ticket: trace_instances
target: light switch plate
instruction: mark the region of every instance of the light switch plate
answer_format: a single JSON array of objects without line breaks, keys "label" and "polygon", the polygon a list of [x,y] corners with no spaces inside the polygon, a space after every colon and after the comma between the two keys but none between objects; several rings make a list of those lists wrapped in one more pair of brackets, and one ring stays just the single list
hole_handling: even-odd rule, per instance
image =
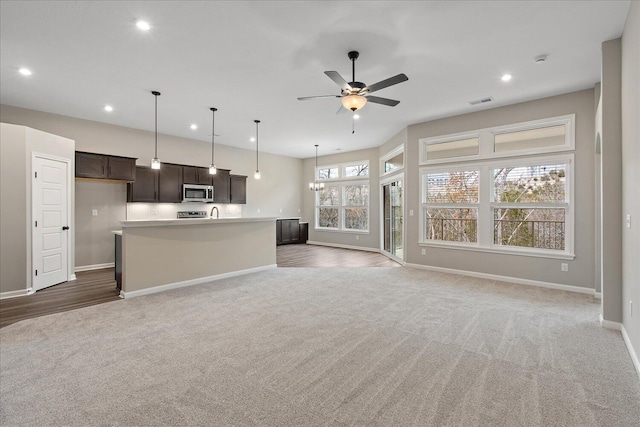
[{"label": "light switch plate", "polygon": [[97,209],[93,209],[92,212],[92,216],[98,216],[98,211]]}]

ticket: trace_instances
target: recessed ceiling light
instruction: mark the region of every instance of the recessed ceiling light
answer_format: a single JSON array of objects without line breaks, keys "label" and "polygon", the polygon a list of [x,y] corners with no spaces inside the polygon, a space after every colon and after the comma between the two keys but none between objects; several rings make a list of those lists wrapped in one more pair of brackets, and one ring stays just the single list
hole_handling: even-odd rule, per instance
[{"label": "recessed ceiling light", "polygon": [[502,81],[507,82],[511,80],[512,79],[512,75],[510,74],[504,74],[501,78]]},{"label": "recessed ceiling light", "polygon": [[113,111],[113,107],[110,105],[105,105],[104,108],[104,110],[108,112],[112,112]]},{"label": "recessed ceiling light", "polygon": [[255,137],[251,137],[250,140],[250,142],[255,142],[256,140],[256,138]]},{"label": "recessed ceiling light", "polygon": [[20,68],[19,71],[19,73],[25,76],[29,76],[32,75],[32,71],[26,68]]},{"label": "recessed ceiling light", "polygon": [[142,20],[138,20],[136,21],[136,25],[140,30],[145,31],[146,31],[150,30],[151,26],[150,25],[147,21]]},{"label": "recessed ceiling light", "polygon": [[191,124],[190,127],[192,130],[195,130],[199,127],[195,124]]}]

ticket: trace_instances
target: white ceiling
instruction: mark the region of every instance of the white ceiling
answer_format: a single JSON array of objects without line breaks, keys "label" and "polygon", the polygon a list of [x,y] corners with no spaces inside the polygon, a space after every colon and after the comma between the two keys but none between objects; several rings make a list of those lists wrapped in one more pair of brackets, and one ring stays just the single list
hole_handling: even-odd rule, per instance
[{"label": "white ceiling", "polygon": [[[211,142],[211,107],[216,107],[216,143],[252,149],[249,139],[255,132],[254,119],[260,119],[260,150],[300,158],[314,157],[314,144],[320,144],[319,155],[379,146],[409,124],[589,88],[600,80],[600,43],[621,36],[630,1],[446,1],[438,2],[416,1],[193,1],[1,1],[0,103],[145,130],[154,130],[153,89],[163,93],[158,99],[158,132]],[[339,87],[322,72],[334,69],[350,82],[351,65],[346,53],[351,50],[361,51],[356,66],[356,79],[369,85],[402,72],[410,81],[378,91],[376,95],[402,101],[395,108],[370,103],[364,107],[353,135],[351,114],[336,115],[340,99],[297,101],[297,97],[340,93]],[[144,34],[135,27],[136,18],[148,20],[153,28]],[[488,105],[470,106],[469,101],[491,96],[496,100]],[[542,54],[550,55],[547,63],[534,64],[533,57]],[[25,78],[16,71],[21,67],[31,68],[33,75]],[[500,80],[502,73],[514,75],[508,84]],[[114,105],[114,112],[105,113],[104,104]],[[200,125],[195,132],[189,128],[191,122]]]}]

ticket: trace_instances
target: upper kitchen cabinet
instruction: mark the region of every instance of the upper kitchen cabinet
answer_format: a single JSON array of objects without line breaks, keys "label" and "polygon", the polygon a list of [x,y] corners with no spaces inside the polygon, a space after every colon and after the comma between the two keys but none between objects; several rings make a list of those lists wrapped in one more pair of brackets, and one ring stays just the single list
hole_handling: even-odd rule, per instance
[{"label": "upper kitchen cabinet", "polygon": [[234,175],[230,175],[230,203],[235,204],[246,204],[246,184],[247,176]]},{"label": "upper kitchen cabinet", "polygon": [[182,202],[182,182],[183,166],[173,164],[163,163],[160,170],[158,172],[158,201],[164,203],[178,203]]},{"label": "upper kitchen cabinet", "polygon": [[135,181],[136,177],[136,169],[135,165],[136,159],[132,158],[99,154],[75,151],[75,177],[83,179],[101,179],[119,181]]},{"label": "upper kitchen cabinet", "polygon": [[127,184],[127,202],[158,202],[158,171],[152,169],[148,167],[137,166],[136,169],[136,181]]},{"label": "upper kitchen cabinet", "polygon": [[192,166],[183,166],[183,183],[186,184],[209,185],[212,185],[212,176],[209,172],[208,168]]},{"label": "upper kitchen cabinet", "polygon": [[214,199],[214,203],[230,203],[230,171],[225,169],[217,169],[216,175],[213,175]]},{"label": "upper kitchen cabinet", "polygon": [[156,170],[146,167],[137,166],[136,177],[136,181],[128,184],[127,191],[127,202],[150,202],[173,203],[178,203],[182,202],[182,166],[173,164],[163,163],[160,170]]}]

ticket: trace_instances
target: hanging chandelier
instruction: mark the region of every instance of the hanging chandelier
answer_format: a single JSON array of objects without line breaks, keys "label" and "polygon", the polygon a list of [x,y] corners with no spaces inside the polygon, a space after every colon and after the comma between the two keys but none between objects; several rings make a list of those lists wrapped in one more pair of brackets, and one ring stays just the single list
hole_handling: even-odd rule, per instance
[{"label": "hanging chandelier", "polygon": [[314,178],[314,182],[310,182],[309,185],[309,189],[312,191],[320,191],[324,189],[324,183],[319,183],[317,182],[318,170],[318,146],[316,143],[315,148],[315,165]]}]

